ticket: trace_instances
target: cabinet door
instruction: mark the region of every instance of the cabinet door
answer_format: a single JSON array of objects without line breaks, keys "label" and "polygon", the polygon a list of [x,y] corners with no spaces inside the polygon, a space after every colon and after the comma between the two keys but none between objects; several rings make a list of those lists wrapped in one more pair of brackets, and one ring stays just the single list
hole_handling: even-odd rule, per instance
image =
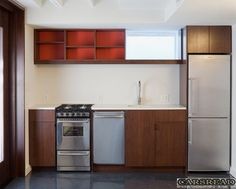
[{"label": "cabinet door", "polygon": [[186,126],[185,122],[160,122],[157,124],[156,135],[156,166],[185,166],[186,158]]},{"label": "cabinet door", "polygon": [[125,134],[125,148],[126,166],[143,167],[151,167],[155,166],[155,131],[154,122],[155,116],[152,111],[140,111],[137,110],[133,111],[127,111],[126,115]]},{"label": "cabinet door", "polygon": [[188,26],[187,29],[187,52],[190,53],[209,53],[209,27],[207,26]]},{"label": "cabinet door", "polygon": [[231,27],[229,26],[211,26],[210,29],[210,53],[231,53]]},{"label": "cabinet door", "polygon": [[30,165],[34,167],[40,167],[47,166],[45,167],[55,166],[55,116],[54,111],[46,110],[30,110],[29,113],[29,141],[30,161]]}]

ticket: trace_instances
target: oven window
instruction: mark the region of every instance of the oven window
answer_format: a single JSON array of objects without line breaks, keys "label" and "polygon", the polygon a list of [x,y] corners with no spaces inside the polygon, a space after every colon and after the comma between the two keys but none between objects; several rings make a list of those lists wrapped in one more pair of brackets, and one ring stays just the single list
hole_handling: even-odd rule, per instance
[{"label": "oven window", "polygon": [[64,126],[63,129],[63,136],[83,136],[83,127],[66,126]]}]

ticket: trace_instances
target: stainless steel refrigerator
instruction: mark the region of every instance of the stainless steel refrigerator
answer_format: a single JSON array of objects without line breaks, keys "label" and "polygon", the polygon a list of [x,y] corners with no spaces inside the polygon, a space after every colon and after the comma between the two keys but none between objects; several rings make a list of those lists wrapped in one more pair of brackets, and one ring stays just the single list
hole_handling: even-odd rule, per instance
[{"label": "stainless steel refrigerator", "polygon": [[189,55],[188,92],[188,171],[229,171],[230,165],[230,105],[231,99],[230,80],[231,76],[230,65],[230,55]]}]

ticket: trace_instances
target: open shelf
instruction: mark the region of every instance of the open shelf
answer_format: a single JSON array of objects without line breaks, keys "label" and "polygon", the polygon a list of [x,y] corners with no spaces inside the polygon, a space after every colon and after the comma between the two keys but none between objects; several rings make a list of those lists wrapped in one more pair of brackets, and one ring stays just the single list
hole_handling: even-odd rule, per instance
[{"label": "open shelf", "polygon": [[36,59],[41,60],[51,60],[64,59],[64,45],[62,44],[40,44],[39,46],[38,44],[38,49],[36,50],[38,50]]},{"label": "open shelf", "polygon": [[47,43],[51,42],[49,43],[56,42],[64,42],[64,32],[65,31],[61,30],[56,31],[58,30],[49,31],[45,30],[45,31],[43,30],[36,33],[36,41],[39,42],[46,42],[44,43],[49,42]]},{"label": "open shelf", "polygon": [[95,31],[93,30],[71,30],[73,31],[69,31],[65,32],[67,33],[66,37],[67,35],[66,45],[69,46],[94,46],[95,44]]},{"label": "open shelf", "polygon": [[125,60],[125,30],[119,29],[71,29],[65,30],[61,29],[36,29],[35,32],[35,63],[54,63],[56,60],[59,63],[68,63],[65,61],[81,63],[81,61],[90,63],[97,60],[97,63],[104,61],[108,62],[113,63],[113,61],[120,61]]},{"label": "open shelf", "polygon": [[95,58],[95,53],[94,48],[67,48],[67,52],[66,59],[71,60],[94,60]]},{"label": "open shelf", "polygon": [[125,44],[125,34],[124,30],[97,30],[96,33],[96,46],[123,46],[124,48]]},{"label": "open shelf", "polygon": [[96,48],[96,59],[101,60],[112,60],[121,59],[125,59],[125,50],[126,49],[118,47],[120,48]]}]

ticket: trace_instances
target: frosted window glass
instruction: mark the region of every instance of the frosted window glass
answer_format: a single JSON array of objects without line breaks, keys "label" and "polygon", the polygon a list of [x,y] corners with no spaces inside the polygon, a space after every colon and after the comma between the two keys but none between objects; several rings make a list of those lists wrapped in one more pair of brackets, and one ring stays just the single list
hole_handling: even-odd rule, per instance
[{"label": "frosted window glass", "polygon": [[1,163],[4,159],[4,129],[3,124],[4,126],[3,113],[3,31],[1,27],[0,29],[0,161]]},{"label": "frosted window glass", "polygon": [[157,32],[159,31],[154,32],[142,31],[144,32],[127,31],[126,36],[126,59],[178,59],[180,54],[180,40],[178,31],[168,32]]}]

